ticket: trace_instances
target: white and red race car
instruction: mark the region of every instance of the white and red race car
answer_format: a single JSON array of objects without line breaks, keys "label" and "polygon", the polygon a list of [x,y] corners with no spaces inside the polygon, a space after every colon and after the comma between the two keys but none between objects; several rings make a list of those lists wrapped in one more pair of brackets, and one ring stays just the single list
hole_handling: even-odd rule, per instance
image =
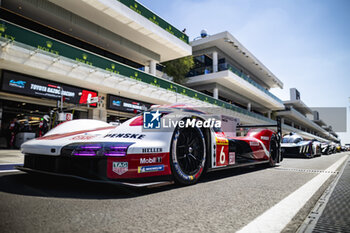
[{"label": "white and red race car", "polygon": [[[250,126],[243,127],[251,127],[246,136],[236,138],[233,132],[238,128],[236,119],[220,115],[221,128],[216,124],[218,117],[214,118],[200,110],[184,105],[173,105],[171,106],[156,106],[116,127],[101,121],[93,120],[74,120],[60,124],[42,137],[28,141],[21,146],[21,150],[25,155],[24,165],[17,168],[23,171],[74,177],[92,181],[113,182],[111,183],[138,186],[151,186],[175,181],[186,185],[196,183],[204,173],[221,169],[264,163],[273,166],[282,160],[280,149],[280,140],[281,136],[280,123],[276,125]],[[277,126],[278,130],[274,131],[266,128]]]}]

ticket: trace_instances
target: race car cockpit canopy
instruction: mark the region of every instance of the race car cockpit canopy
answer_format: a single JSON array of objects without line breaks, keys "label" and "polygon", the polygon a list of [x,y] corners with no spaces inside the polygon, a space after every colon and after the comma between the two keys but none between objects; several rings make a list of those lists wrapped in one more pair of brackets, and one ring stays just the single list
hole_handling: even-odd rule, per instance
[{"label": "race car cockpit canopy", "polygon": [[304,140],[300,135],[293,133],[288,134],[290,135],[285,135],[282,140],[282,143],[298,143]]}]

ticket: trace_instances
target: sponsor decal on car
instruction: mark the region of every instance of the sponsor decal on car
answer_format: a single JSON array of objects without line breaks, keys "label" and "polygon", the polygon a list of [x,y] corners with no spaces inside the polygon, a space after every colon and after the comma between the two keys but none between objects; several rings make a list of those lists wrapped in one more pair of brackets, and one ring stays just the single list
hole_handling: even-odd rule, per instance
[{"label": "sponsor decal on car", "polygon": [[229,152],[229,165],[235,164],[235,152]]},{"label": "sponsor decal on car", "polygon": [[113,138],[123,138],[138,139],[142,139],[147,135],[143,134],[139,134],[127,133],[120,133],[118,134],[108,134],[103,137],[106,138],[106,137]]},{"label": "sponsor decal on car", "polygon": [[70,139],[71,140],[89,140],[97,136],[95,135],[80,135],[76,136]]},{"label": "sponsor decal on car", "polygon": [[228,139],[219,137],[216,137],[216,144],[219,145],[228,145],[229,141],[228,143]]},{"label": "sponsor decal on car", "polygon": [[113,162],[113,164],[112,171],[119,175],[121,175],[127,172],[128,170],[128,162]]},{"label": "sponsor decal on car", "polygon": [[142,148],[142,153],[153,153],[162,152],[162,148]]},{"label": "sponsor decal on car", "polygon": [[267,136],[261,136],[261,140],[268,140],[271,139]]},{"label": "sponsor decal on car", "polygon": [[162,157],[154,157],[150,158],[140,158],[140,164],[146,164],[157,163],[161,163],[162,161]]},{"label": "sponsor decal on car", "polygon": [[162,165],[164,164],[160,165],[144,166],[139,166],[138,169],[138,173],[156,172],[163,171],[164,171],[164,165]]},{"label": "sponsor decal on car", "polygon": [[250,146],[259,146],[260,144],[259,143],[255,141],[251,141],[250,143],[249,141]]}]

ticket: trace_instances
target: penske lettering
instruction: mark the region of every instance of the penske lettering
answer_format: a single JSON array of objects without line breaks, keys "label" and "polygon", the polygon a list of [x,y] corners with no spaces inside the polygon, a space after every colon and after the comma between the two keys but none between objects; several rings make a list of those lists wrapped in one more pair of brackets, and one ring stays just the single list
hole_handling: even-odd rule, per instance
[{"label": "penske lettering", "polygon": [[105,136],[103,137],[107,138],[105,137],[112,138],[123,138],[138,139],[142,139],[147,135],[143,134],[139,134],[125,133],[122,133],[118,134],[108,134]]}]

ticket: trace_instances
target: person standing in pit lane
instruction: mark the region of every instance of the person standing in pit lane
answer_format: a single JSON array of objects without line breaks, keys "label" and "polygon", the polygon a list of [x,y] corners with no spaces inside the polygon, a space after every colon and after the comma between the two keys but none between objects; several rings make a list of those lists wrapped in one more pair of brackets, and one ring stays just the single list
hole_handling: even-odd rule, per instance
[{"label": "person standing in pit lane", "polygon": [[15,139],[17,134],[19,130],[19,125],[18,120],[19,119],[15,118],[10,122],[9,131],[10,131],[9,138],[8,143],[9,141],[9,148],[13,149],[15,145]]}]

